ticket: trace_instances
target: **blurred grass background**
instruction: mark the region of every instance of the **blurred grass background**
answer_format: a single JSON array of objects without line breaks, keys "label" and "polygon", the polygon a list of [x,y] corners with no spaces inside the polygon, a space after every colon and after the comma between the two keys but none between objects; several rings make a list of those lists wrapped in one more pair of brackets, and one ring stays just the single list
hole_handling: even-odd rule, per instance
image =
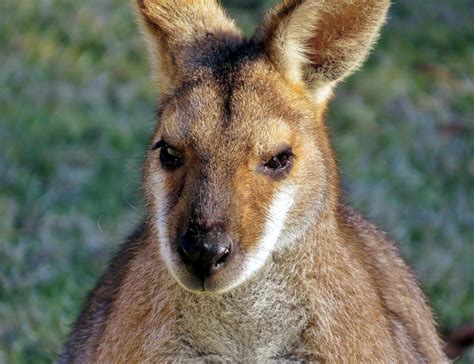
[{"label": "blurred grass background", "polygon": [[[44,363],[54,358],[82,304],[85,296],[105,268],[108,258],[142,215],[138,186],[142,159],[153,124],[154,91],[149,77],[144,46],[136,29],[127,0],[48,0],[26,1],[2,0],[0,8],[0,363]],[[398,0],[394,5],[378,46],[362,70],[340,86],[328,116],[341,166],[348,200],[398,241],[405,256],[418,273],[443,329],[474,320],[474,3],[470,0],[435,1]],[[262,12],[275,1],[227,0],[225,4],[247,32],[251,32]]]}]

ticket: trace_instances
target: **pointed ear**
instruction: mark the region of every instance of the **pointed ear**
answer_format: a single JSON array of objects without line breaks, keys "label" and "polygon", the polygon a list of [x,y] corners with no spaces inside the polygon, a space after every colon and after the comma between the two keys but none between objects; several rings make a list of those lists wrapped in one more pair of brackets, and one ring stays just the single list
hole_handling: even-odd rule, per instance
[{"label": "pointed ear", "polygon": [[255,36],[263,42],[272,61],[293,81],[304,84],[313,94],[317,101],[321,101],[329,96],[333,86],[361,66],[376,40],[381,26],[384,22],[390,2],[389,0],[286,0],[274,9],[267,17]]},{"label": "pointed ear", "polygon": [[241,33],[215,0],[133,0],[139,25],[148,44],[149,55],[153,73],[158,85],[159,93],[164,94],[169,93],[186,73],[191,72],[205,52],[217,44],[241,37]]}]

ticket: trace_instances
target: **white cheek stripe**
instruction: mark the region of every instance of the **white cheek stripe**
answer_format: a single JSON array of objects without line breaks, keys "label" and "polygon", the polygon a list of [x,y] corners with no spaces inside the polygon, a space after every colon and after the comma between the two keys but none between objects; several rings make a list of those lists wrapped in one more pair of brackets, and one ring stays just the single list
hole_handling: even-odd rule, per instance
[{"label": "white cheek stripe", "polygon": [[294,202],[294,195],[296,190],[295,186],[290,185],[282,188],[276,195],[273,200],[267,215],[267,220],[259,243],[256,248],[255,252],[251,252],[247,259],[248,261],[245,268],[242,280],[249,277],[264,265],[268,257],[276,248],[278,240],[284,227],[287,214]]},{"label": "white cheek stripe", "polygon": [[155,174],[152,178],[153,184],[153,192],[156,209],[155,213],[156,219],[156,226],[158,230],[159,248],[161,256],[167,265],[171,272],[173,272],[172,266],[173,262],[168,236],[167,220],[168,210],[168,201],[166,197],[165,177],[161,171]]}]

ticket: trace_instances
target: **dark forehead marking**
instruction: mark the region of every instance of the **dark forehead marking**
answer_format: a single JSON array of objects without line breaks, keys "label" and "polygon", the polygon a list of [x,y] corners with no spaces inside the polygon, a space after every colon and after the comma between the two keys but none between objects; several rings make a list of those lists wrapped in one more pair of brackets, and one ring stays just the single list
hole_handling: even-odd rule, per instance
[{"label": "dark forehead marking", "polygon": [[203,61],[203,65],[212,70],[212,74],[222,93],[223,101],[223,113],[224,111],[223,126],[225,127],[229,125],[232,118],[232,100],[235,87],[241,82],[239,79],[238,74],[244,64],[251,62],[259,58],[263,52],[263,48],[260,44],[253,41],[245,39],[233,44],[224,44],[211,52]]},{"label": "dark forehead marking", "polygon": [[[223,127],[229,126],[232,116],[232,100],[235,87],[244,82],[237,76],[243,65],[262,57],[264,50],[263,44],[252,39],[240,39],[230,42],[226,41],[220,42],[211,42],[200,49],[199,54],[193,65],[196,71],[201,67],[210,71],[212,82],[216,83],[220,90],[223,103]],[[155,114],[158,120],[161,118],[163,112],[172,101],[186,95],[190,90],[206,81],[206,77],[202,77],[202,72],[193,73],[185,78],[173,93],[162,97],[155,108]],[[207,37],[212,38],[214,35],[209,33]],[[201,42],[200,46],[204,46]]]}]

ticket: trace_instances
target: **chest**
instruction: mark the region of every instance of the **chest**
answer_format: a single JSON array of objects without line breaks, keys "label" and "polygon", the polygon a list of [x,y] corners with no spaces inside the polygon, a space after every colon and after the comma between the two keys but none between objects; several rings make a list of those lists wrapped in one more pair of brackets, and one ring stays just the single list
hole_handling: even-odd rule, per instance
[{"label": "chest", "polygon": [[184,345],[191,347],[193,352],[202,357],[207,357],[211,360],[242,360],[261,361],[286,356],[294,347],[298,346],[301,335],[307,325],[305,312],[300,297],[283,283],[276,280],[267,280],[262,284],[254,283],[238,289],[230,294],[215,296],[188,294],[183,295],[177,307],[179,313],[177,322]]}]

